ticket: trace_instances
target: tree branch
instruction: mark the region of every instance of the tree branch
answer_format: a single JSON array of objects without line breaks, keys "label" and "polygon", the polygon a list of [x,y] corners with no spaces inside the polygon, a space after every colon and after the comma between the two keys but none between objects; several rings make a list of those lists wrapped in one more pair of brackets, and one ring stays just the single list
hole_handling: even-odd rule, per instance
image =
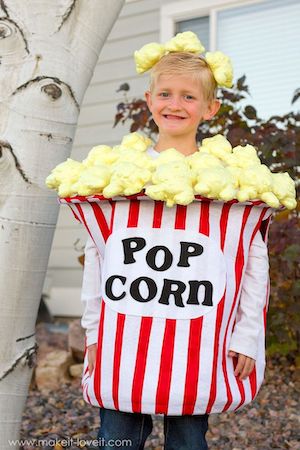
[{"label": "tree branch", "polygon": [[59,32],[65,22],[67,21],[75,7],[77,2],[77,0],[73,0],[72,4],[71,4],[62,17],[62,21],[57,30],[57,32]]},{"label": "tree branch", "polygon": [[2,148],[4,148],[8,149],[12,156],[14,160],[16,169],[17,169],[24,181],[29,184],[32,184],[32,182],[30,181],[25,173],[22,168],[11,146],[8,142],[2,141],[0,139],[0,159],[3,155]]},{"label": "tree branch", "polygon": [[1,381],[10,373],[11,373],[18,364],[24,357],[26,358],[25,363],[27,363],[30,369],[31,368],[36,364],[36,357],[38,346],[35,342],[34,346],[24,350],[23,352],[13,363],[0,377],[0,381]]},{"label": "tree branch", "polygon": [[0,0],[0,6],[7,18],[8,16],[9,18],[9,15],[6,4],[5,4],[4,0]]}]

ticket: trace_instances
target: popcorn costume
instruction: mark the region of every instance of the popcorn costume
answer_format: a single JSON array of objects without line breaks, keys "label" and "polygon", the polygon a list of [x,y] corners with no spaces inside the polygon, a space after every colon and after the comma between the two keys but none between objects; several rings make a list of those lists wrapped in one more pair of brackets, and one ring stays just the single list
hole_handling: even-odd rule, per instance
[{"label": "popcorn costume", "polygon": [[[130,133],[117,147],[95,146],[82,163],[69,159],[55,168],[46,180],[47,186],[58,191],[60,204],[68,204],[75,217],[86,229],[89,235],[86,246],[82,298],[85,308],[81,325],[87,329],[85,347],[97,342],[97,355],[93,373],[89,375],[87,354],[85,350],[82,388],[85,401],[95,406],[116,410],[149,414],[192,415],[236,410],[253,401],[264,379],[266,318],[269,295],[269,281],[267,239],[273,208],[295,208],[295,186],[288,174],[273,174],[259,160],[255,148],[249,145],[235,148],[221,135],[203,141],[200,150],[187,158],[172,148],[159,153],[154,150],[150,140],[136,133]],[[149,44],[134,55],[140,73],[152,67],[167,51],[190,51],[189,44],[197,54],[205,50],[190,34],[182,33],[166,44]],[[228,356],[229,349],[256,359],[255,368],[247,379],[241,380],[234,376],[234,359]],[[208,55],[209,64],[213,65],[221,84],[230,86],[228,58],[220,52]]]}]

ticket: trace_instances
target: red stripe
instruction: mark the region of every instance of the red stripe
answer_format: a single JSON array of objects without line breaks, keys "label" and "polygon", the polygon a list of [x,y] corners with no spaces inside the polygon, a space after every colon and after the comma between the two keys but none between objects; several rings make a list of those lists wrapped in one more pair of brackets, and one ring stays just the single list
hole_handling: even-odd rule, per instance
[{"label": "red stripe", "polygon": [[203,316],[190,320],[189,339],[188,350],[187,365],[185,387],[184,398],[183,402],[182,415],[192,415],[194,411],[195,404],[197,395],[198,379],[199,375],[200,359],[200,353],[201,339],[203,320]]},{"label": "red stripe", "polygon": [[[182,414],[193,414],[197,396],[200,366],[200,357],[201,339],[203,323],[203,316],[190,320],[189,338],[189,342],[187,360],[187,366],[185,384],[185,390],[183,403]],[[200,216],[199,214],[199,232],[208,236],[209,230],[209,202],[201,202],[199,205]]]},{"label": "red stripe", "polygon": [[81,223],[81,221],[78,216],[73,209],[73,206],[71,206],[71,203],[68,199],[67,201],[68,205],[70,208],[76,220]]},{"label": "red stripe", "polygon": [[185,229],[186,217],[187,211],[187,207],[182,205],[176,205],[175,227],[175,229]]},{"label": "red stripe", "polygon": [[[246,206],[243,215],[242,224],[240,232],[239,241],[235,264],[235,279],[236,287],[235,291],[234,298],[226,328],[223,345],[223,352],[222,365],[225,381],[228,399],[226,404],[223,409],[225,412],[231,406],[232,402],[232,396],[231,391],[227,388],[229,387],[227,370],[226,363],[226,345],[228,329],[235,306],[240,288],[241,278],[243,270],[244,263],[243,242],[244,229],[252,207],[250,206]],[[236,376],[236,380],[240,391],[241,399],[243,395],[243,386],[241,390],[237,377]],[[234,357],[232,361],[234,365]]]},{"label": "red stripe", "polygon": [[[241,398],[240,402],[236,408],[233,410],[236,410],[240,408],[243,404],[245,401],[245,391],[243,383],[244,382],[237,377],[236,376],[236,381],[239,389]],[[236,367],[238,362],[237,359],[238,358],[232,358],[233,362],[233,363],[234,371]]]},{"label": "red stripe", "polygon": [[114,358],[113,369],[112,392],[115,409],[119,411],[119,405],[118,392],[119,388],[120,368],[121,355],[122,349],[122,345],[124,329],[125,318],[125,314],[118,313],[117,318],[116,333],[115,337]]},{"label": "red stripe", "polygon": [[159,228],[161,227],[162,217],[164,206],[164,202],[160,201],[155,201],[154,204],[154,209],[153,222],[152,227],[155,228]]},{"label": "red stripe", "polygon": [[116,202],[114,201],[115,202],[110,202],[112,209],[111,215],[110,226],[110,234],[112,233],[114,221],[115,210],[116,206]]},{"label": "red stripe", "polygon": [[103,332],[105,316],[105,303],[103,299],[102,298],[101,305],[101,309],[99,326],[98,335],[97,347],[96,362],[94,370],[95,371],[94,378],[94,390],[95,396],[98,402],[100,407],[103,407],[103,403],[101,397],[100,389],[101,383],[101,374],[102,354]]},{"label": "red stripe", "polygon": [[201,202],[200,220],[199,227],[199,232],[207,236],[209,235],[209,210],[210,202],[204,201],[205,202]]},{"label": "red stripe", "polygon": [[81,223],[84,224],[88,232],[94,243],[95,243],[93,236],[93,235],[90,230],[85,219],[83,211],[80,205],[79,204],[75,204],[76,207],[78,211],[81,218]]},{"label": "red stripe", "polygon": [[255,236],[259,229],[260,229],[263,218],[268,208],[263,208],[263,209],[260,215],[257,223],[253,231],[250,241],[250,247]]},{"label": "red stripe", "polygon": [[94,202],[91,202],[90,205],[92,208],[101,233],[105,242],[108,238],[110,234],[109,228],[106,219],[100,206],[100,205]]},{"label": "red stripe", "polygon": [[253,400],[257,392],[257,377],[255,367],[250,374],[249,377],[251,391],[251,395],[252,399]]},{"label": "red stripe", "polygon": [[176,319],[166,319],[165,329],[161,355],[159,376],[156,397],[155,414],[167,414],[170,391],[172,368],[174,349],[174,345],[176,325]]},{"label": "red stripe", "polygon": [[133,380],[132,391],[132,408],[133,412],[140,413],[141,411],[141,402],[145,371],[150,336],[153,319],[152,317],[142,317],[140,329],[135,368]]},{"label": "red stripe", "polygon": [[140,201],[138,200],[130,200],[129,211],[128,216],[128,220],[127,227],[136,227],[138,226],[138,222],[140,205]]},{"label": "red stripe", "polygon": [[[217,374],[218,354],[220,345],[219,342],[223,316],[225,300],[226,296],[226,288],[224,294],[217,308],[216,325],[214,341],[214,355],[213,359],[212,370],[210,394],[206,412],[208,415],[211,411],[214,404],[216,398],[217,388]],[[222,211],[220,219],[220,246],[223,253],[226,235],[227,227],[229,212],[231,205],[225,203],[222,208]],[[229,383],[227,388],[230,390]]]},{"label": "red stripe", "polygon": [[87,383],[86,388],[86,395],[89,403],[92,404],[91,400],[88,393],[88,386],[89,386]]}]

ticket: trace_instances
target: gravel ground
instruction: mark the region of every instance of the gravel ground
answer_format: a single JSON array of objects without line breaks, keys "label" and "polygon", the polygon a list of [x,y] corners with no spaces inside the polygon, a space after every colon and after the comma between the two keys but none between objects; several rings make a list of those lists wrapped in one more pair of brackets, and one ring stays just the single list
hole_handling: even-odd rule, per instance
[{"label": "gravel ground", "polygon": [[[300,388],[299,372],[286,357],[268,359],[265,381],[255,401],[236,413],[212,414],[209,418],[209,430],[206,436],[210,450],[276,450],[287,449],[300,450],[299,421],[299,392]],[[39,448],[59,450],[63,448],[75,449],[80,448],[93,448],[91,441],[96,438],[99,425],[99,410],[83,401],[79,379],[74,379],[69,383],[64,385],[55,391],[46,394],[40,393],[32,382],[23,416],[21,432],[21,439],[26,440],[22,448],[26,450],[30,450]],[[37,341],[39,345],[38,358],[45,352],[54,348],[67,349],[67,323],[56,321],[56,325],[38,324],[37,329]],[[164,439],[162,417],[153,416],[153,430],[146,443],[145,449],[162,450]],[[32,445],[29,440],[36,440]]]}]

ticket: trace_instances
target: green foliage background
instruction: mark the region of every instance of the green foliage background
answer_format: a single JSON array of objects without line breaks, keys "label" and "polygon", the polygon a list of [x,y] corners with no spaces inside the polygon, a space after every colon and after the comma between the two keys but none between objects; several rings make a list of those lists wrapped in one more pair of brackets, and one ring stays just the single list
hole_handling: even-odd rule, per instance
[{"label": "green foliage background", "polygon": [[[299,257],[300,253],[299,189],[299,171],[300,163],[299,159],[300,137],[300,112],[291,112],[282,116],[275,115],[266,120],[259,118],[256,109],[250,104],[244,104],[250,97],[245,75],[236,82],[231,90],[221,89],[218,96],[222,103],[219,113],[210,121],[200,124],[196,138],[199,142],[218,133],[222,134],[231,142],[232,146],[250,144],[256,146],[260,160],[274,172],[288,172],[296,182],[297,189],[298,209],[291,212],[284,210],[274,214],[273,222],[270,228],[268,242],[270,261],[271,292],[268,313],[267,342],[267,354],[272,355],[283,354],[295,358],[297,365],[300,366],[300,359],[298,355],[300,346],[300,283],[299,279],[300,271]],[[131,132],[140,130],[153,139],[157,135],[158,130],[145,101],[141,99],[128,100],[127,93],[130,89],[127,82],[120,86],[119,90],[124,92],[124,101],[118,104],[114,125],[129,122]],[[295,103],[300,98],[300,89],[296,89],[291,102]]]}]

